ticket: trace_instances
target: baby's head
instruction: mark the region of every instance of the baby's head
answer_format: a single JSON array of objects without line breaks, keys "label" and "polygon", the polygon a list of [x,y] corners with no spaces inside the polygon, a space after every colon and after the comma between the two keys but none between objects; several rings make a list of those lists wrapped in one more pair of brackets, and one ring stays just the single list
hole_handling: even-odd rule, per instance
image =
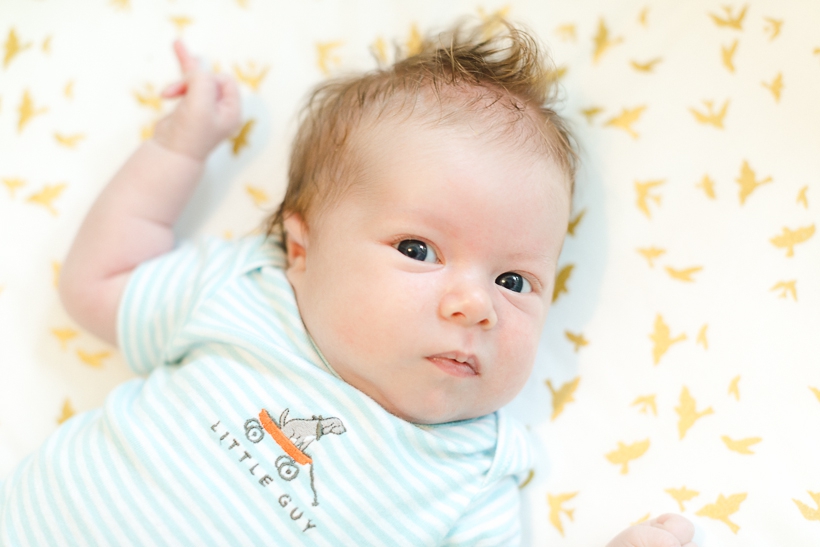
[{"label": "baby's head", "polygon": [[329,364],[343,379],[395,415],[413,423],[440,423],[477,417],[497,410],[519,393],[531,371],[544,321],[551,302],[556,265],[568,223],[575,157],[566,125],[548,105],[554,85],[546,58],[529,35],[502,23],[503,33],[487,37],[488,27],[459,28],[425,44],[421,52],[383,70],[321,84],[307,105],[292,153],[289,186],[282,206],[268,221],[268,235],[282,230],[288,257],[288,273],[305,326]]}]

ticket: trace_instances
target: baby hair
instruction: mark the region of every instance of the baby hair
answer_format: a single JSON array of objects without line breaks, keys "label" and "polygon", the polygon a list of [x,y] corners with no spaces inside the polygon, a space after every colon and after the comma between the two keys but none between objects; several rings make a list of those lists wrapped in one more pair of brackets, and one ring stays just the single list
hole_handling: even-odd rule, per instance
[{"label": "baby hair", "polygon": [[302,110],[291,154],[286,193],[278,210],[265,220],[266,235],[285,238],[283,223],[286,216],[297,213],[308,224],[319,210],[332,204],[349,189],[363,166],[355,150],[367,128],[389,117],[404,114],[415,121],[442,126],[465,124],[478,127],[491,137],[513,146],[529,146],[533,151],[549,154],[566,174],[568,192],[572,191],[577,159],[573,137],[566,122],[554,109],[558,89],[555,69],[545,50],[531,34],[503,19],[496,18],[477,24],[461,21],[447,31],[424,39],[416,50],[403,57],[399,50],[394,64],[361,74],[330,79],[315,87]]}]

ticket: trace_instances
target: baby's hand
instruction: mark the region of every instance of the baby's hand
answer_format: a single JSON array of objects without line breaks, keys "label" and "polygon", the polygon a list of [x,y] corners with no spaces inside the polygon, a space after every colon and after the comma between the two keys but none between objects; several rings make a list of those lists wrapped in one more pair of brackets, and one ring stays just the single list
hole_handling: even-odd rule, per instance
[{"label": "baby's hand", "polygon": [[678,515],[672,514],[664,514],[648,522],[633,526],[625,530],[610,542],[606,547],[698,547],[692,541],[694,534],[694,527],[690,521]]},{"label": "baby's hand", "polygon": [[154,134],[154,141],[169,149],[181,153],[198,160],[203,161],[219,142],[237,131],[241,114],[239,94],[236,82],[228,75],[211,73],[200,66],[199,59],[191,55],[178,39],[174,44],[174,49],[179,62],[182,74],[182,80],[167,87],[162,93],[163,98],[184,97],[173,111],[157,123]]}]

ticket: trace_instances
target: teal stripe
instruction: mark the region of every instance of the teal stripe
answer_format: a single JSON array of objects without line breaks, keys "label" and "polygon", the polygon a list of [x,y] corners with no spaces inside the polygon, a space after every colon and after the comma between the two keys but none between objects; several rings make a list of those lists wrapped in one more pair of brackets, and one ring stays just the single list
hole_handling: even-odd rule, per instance
[{"label": "teal stripe", "polygon": [[[146,407],[156,412],[158,417],[168,424],[166,428],[168,433],[175,436],[181,432],[189,441],[188,446],[203,446],[197,452],[200,457],[206,461],[210,468],[198,468],[197,473],[206,477],[202,484],[214,499],[197,499],[199,508],[213,519],[217,519],[222,528],[223,533],[232,538],[236,533],[227,526],[226,520],[231,519],[240,533],[248,534],[251,544],[258,545],[264,542],[264,537],[257,534],[251,527],[244,524],[248,517],[255,514],[256,508],[252,505],[246,504],[241,507],[234,506],[227,502],[224,492],[236,489],[236,485],[229,483],[224,475],[219,473],[220,463],[212,457],[212,453],[205,448],[201,439],[194,434],[192,428],[198,426],[208,427],[204,423],[192,424],[183,419],[174,420],[178,411],[175,405],[169,404],[173,402],[172,396],[179,397],[180,393],[168,393],[165,402],[155,398],[156,394],[145,395]],[[189,484],[193,493],[193,483],[181,477],[179,478]],[[239,502],[242,503],[242,496],[238,495]],[[265,529],[265,526],[260,524],[258,528]],[[177,427],[171,430],[171,424]],[[169,460],[167,465],[172,465]],[[196,490],[202,491],[203,487]]]}]

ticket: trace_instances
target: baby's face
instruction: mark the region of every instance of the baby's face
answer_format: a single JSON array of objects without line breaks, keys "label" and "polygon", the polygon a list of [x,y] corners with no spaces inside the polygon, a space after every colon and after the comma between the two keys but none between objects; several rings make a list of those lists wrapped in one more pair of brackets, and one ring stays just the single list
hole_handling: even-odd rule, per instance
[{"label": "baby's face", "polygon": [[396,416],[414,423],[440,423],[477,417],[498,410],[518,393],[531,373],[542,328],[551,301],[556,265],[568,222],[569,198],[563,171],[545,156],[488,143],[468,130],[418,127],[411,124],[386,126],[368,138],[365,154],[367,176],[305,231],[298,218],[290,217],[285,227],[294,239],[304,238],[304,257],[291,256],[288,277],[294,287],[305,325],[329,363],[345,381],[360,390]]}]

